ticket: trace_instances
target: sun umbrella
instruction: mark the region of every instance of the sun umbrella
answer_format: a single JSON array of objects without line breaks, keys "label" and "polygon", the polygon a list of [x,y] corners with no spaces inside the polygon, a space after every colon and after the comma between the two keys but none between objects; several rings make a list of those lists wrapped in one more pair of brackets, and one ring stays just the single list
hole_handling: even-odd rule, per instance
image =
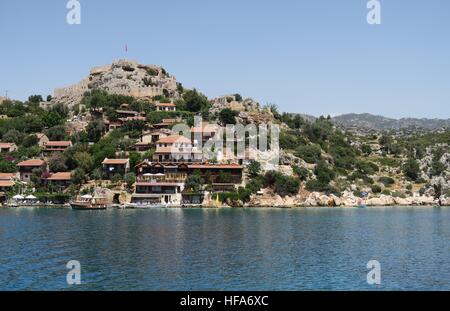
[{"label": "sun umbrella", "polygon": [[22,200],[25,198],[21,195],[16,195],[12,198],[18,200]]}]

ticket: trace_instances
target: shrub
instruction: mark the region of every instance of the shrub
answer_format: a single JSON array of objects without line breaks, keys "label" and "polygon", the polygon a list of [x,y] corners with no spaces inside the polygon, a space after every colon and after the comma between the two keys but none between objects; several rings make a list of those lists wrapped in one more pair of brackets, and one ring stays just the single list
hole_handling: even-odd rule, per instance
[{"label": "shrub", "polygon": [[371,190],[373,193],[381,193],[382,190],[380,186],[376,185],[372,185]]},{"label": "shrub", "polygon": [[301,181],[305,181],[309,178],[310,174],[309,170],[303,167],[295,166],[293,168],[294,175],[295,173],[299,178]]},{"label": "shrub", "polygon": [[131,172],[124,175],[124,181],[126,182],[128,190],[131,190],[133,186],[133,185],[136,181],[136,178],[135,173]]},{"label": "shrub", "polygon": [[264,185],[267,187],[272,187],[275,192],[281,196],[292,195],[296,195],[298,192],[300,186],[300,182],[295,177],[287,176],[275,171],[268,171],[264,177]]},{"label": "shrub", "polygon": [[249,201],[250,201],[250,197],[252,193],[251,190],[243,187],[239,187],[238,190],[238,194],[239,200],[245,203]]},{"label": "shrub", "polygon": [[294,195],[298,193],[300,185],[299,181],[293,177],[281,175],[277,179],[274,186],[275,186],[274,191],[281,196]]},{"label": "shrub", "polygon": [[308,163],[316,163],[320,160],[321,156],[321,148],[317,145],[305,145],[297,148],[295,152],[295,155],[301,158]]},{"label": "shrub", "polygon": [[248,166],[249,175],[252,177],[258,176],[260,174],[261,170],[261,165],[258,161],[254,160],[251,160]]},{"label": "shrub", "polygon": [[219,119],[223,125],[232,124],[236,124],[236,118],[239,114],[239,112],[232,110],[228,108],[224,108],[226,109],[222,109],[219,114]]},{"label": "shrub", "polygon": [[314,192],[312,191],[319,192],[323,192],[327,194],[333,194],[337,196],[340,196],[340,192],[334,187],[327,184],[324,184],[317,180],[309,180],[306,184],[305,188],[309,191]]},{"label": "shrub", "polygon": [[261,177],[257,177],[253,178],[247,183],[246,188],[250,190],[252,193],[256,193],[258,191],[262,188],[263,188],[263,178]]},{"label": "shrub", "polygon": [[418,179],[420,171],[420,167],[418,163],[415,159],[411,158],[406,161],[407,162],[403,165],[402,169],[405,176],[414,181]]},{"label": "shrub", "polygon": [[316,167],[314,171],[318,181],[323,184],[325,185],[332,181],[335,177],[335,175],[334,171],[330,168],[328,166],[325,162],[321,161]]},{"label": "shrub", "polygon": [[393,178],[385,176],[381,176],[383,177],[380,177],[378,181],[382,183],[384,186],[388,187],[394,184],[395,182],[395,180]]}]

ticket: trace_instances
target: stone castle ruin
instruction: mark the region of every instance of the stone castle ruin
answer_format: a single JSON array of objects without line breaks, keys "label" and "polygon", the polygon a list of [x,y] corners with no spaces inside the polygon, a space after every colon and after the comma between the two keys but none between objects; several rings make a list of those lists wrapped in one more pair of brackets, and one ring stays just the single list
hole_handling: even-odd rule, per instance
[{"label": "stone castle ruin", "polygon": [[109,65],[92,68],[88,77],[71,86],[60,88],[54,90],[54,98],[48,105],[55,104],[61,102],[71,107],[79,103],[86,92],[95,89],[103,90],[111,94],[125,95],[144,100],[150,100],[155,96],[161,96],[166,95],[172,98],[178,98],[180,95],[177,89],[176,77],[170,75],[161,67],[153,65],[141,65],[135,61],[125,60],[118,60]]}]

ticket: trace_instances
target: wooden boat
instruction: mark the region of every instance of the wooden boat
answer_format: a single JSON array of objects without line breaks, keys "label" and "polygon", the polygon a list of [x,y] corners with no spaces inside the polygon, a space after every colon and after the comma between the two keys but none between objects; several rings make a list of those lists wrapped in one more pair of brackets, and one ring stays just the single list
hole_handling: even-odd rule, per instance
[{"label": "wooden boat", "polygon": [[85,195],[78,198],[70,202],[70,206],[75,210],[103,210],[108,209],[109,205],[106,198],[98,197],[93,197],[89,195]]}]

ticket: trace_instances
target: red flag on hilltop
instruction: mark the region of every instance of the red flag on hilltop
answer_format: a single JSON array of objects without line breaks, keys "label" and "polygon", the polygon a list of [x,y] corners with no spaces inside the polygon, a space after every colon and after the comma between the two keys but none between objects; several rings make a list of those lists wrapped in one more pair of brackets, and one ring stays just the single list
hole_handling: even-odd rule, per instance
[{"label": "red flag on hilltop", "polygon": [[125,46],[125,52],[128,52],[128,48],[126,43]]}]

